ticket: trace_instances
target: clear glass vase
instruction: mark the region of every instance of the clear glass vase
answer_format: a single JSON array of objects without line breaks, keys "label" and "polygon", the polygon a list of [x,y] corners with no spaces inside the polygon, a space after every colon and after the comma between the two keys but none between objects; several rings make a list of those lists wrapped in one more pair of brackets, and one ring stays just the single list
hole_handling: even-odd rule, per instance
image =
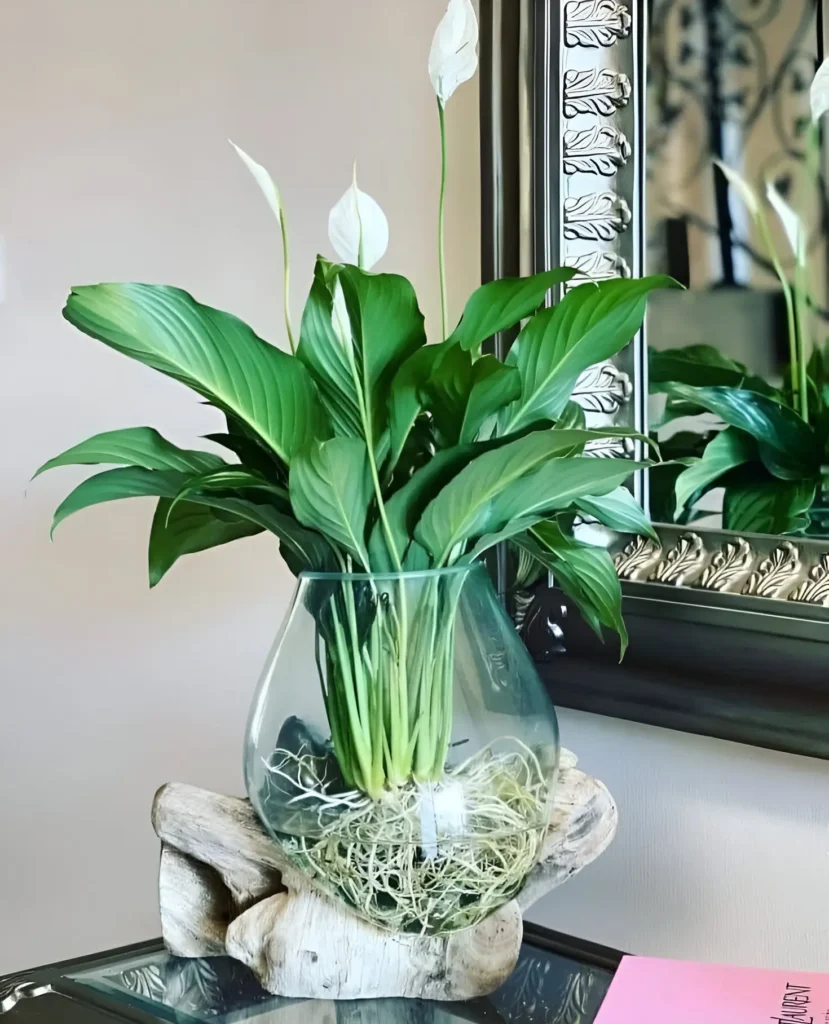
[{"label": "clear glass vase", "polygon": [[301,574],[289,611],[270,654],[250,713],[245,748],[245,777],[248,793],[264,825],[301,870],[372,923],[393,931],[448,932],[474,924],[514,897],[539,857],[552,806],[559,750],[556,714],[532,662],[495,593],[484,565],[397,574]]}]

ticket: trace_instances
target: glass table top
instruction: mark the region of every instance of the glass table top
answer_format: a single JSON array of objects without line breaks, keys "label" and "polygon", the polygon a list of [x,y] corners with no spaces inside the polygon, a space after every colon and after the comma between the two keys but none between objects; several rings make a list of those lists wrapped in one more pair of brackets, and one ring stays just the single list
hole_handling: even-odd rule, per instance
[{"label": "glass table top", "polygon": [[524,943],[517,967],[505,984],[489,997],[464,1003],[435,1003],[403,999],[352,1001],[297,1000],[274,997],[263,990],[247,967],[229,958],[181,959],[167,954],[159,940],[27,971],[0,979],[0,1024],[104,1024],[122,1020],[143,1024],[165,1021],[174,1024],[381,1024],[498,1024],[593,1024],[622,954],[525,923]]},{"label": "glass table top", "polygon": [[592,1024],[613,977],[611,968],[586,964],[525,942],[519,962],[510,979],[491,997],[460,1004],[400,1000],[352,1001],[294,1000],[275,997],[263,991],[247,967],[229,958],[183,960],[158,951],[105,966],[73,972],[67,978],[135,1009],[149,1011],[154,1019],[182,1024],[205,1022],[212,1024],[234,1024],[241,1021],[257,1024],[454,1024],[458,1022],[506,1022],[518,1024]]}]

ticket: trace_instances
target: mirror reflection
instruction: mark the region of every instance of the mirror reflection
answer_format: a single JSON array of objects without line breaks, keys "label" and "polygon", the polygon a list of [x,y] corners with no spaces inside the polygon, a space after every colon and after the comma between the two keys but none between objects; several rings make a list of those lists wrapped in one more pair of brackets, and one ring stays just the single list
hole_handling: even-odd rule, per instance
[{"label": "mirror reflection", "polygon": [[825,113],[829,106],[829,71],[814,77],[820,58],[818,9],[814,0],[651,0],[648,49],[646,262],[648,273],[668,272],[687,286],[687,291],[656,294],[648,318],[650,427],[672,465],[650,476],[651,515],[655,521],[716,527],[744,532],[829,536],[829,328],[827,308],[827,204],[824,174]]}]

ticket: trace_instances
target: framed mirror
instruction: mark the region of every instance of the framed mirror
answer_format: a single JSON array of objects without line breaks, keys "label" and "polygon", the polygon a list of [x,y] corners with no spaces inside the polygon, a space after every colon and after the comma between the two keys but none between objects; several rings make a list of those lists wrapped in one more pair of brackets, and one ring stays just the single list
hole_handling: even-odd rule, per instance
[{"label": "framed mirror", "polygon": [[[516,593],[507,556],[502,556],[501,580],[514,601],[517,621],[537,661],[557,684],[557,699],[570,706],[828,757],[829,573],[829,219],[826,134],[812,123],[809,88],[824,54],[825,0],[481,0],[484,275],[492,277],[569,265],[591,280],[668,272],[685,289],[655,294],[644,330],[620,357],[585,372],[574,394],[591,425],[627,425],[657,440],[667,464],[637,478],[634,490],[655,523],[658,538],[605,535],[622,582],[633,643],[623,667],[581,632],[550,580]],[[613,440],[612,455],[639,455],[633,443]],[[494,343],[503,354],[512,338],[501,336]],[[566,645],[568,673],[558,654]]]}]

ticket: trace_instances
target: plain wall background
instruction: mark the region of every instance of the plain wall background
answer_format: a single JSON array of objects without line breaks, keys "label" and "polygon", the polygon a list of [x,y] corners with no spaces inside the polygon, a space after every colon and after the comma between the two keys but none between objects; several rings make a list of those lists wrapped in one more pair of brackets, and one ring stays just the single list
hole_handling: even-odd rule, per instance
[{"label": "plain wall background", "polygon": [[[228,135],[271,169],[288,204],[294,251],[294,315],[297,320],[317,249],[327,251],[327,212],[348,185],[352,159],[359,159],[361,185],[384,205],[393,237],[383,266],[411,276],[432,324],[437,316],[435,215],[439,141],[425,58],[445,0],[19,0],[4,0],[0,9],[0,234],[3,238],[6,303],[0,307],[0,419],[0,973],[156,935],[156,843],[148,821],[153,791],[169,778],[240,793],[242,739],[249,699],[292,588],[273,541],[259,537],[181,561],[153,594],[146,585],[146,547],[152,502],[135,500],[92,509],[64,524],[49,545],[50,512],[83,473],[65,469],[28,484],[35,467],[59,451],[96,431],[150,423],[179,444],[192,444],[216,422],[186,390],[72,331],[59,316],[70,285],[133,278],[177,284],[249,321],[260,334],[282,345],[278,237],[263,200],[225,141]],[[565,711],[562,740],[613,790],[623,813],[619,838],[600,862],[535,908],[534,917],[558,929],[639,952],[829,970],[828,772],[821,763]],[[477,91],[473,84],[459,91],[448,110],[452,158],[447,241],[453,311],[479,279]]]},{"label": "plain wall background", "polygon": [[[66,522],[49,545],[49,523],[54,506],[85,473],[68,468],[27,483],[38,464],[98,430],[150,423],[179,444],[191,445],[221,422],[189,391],[72,330],[60,316],[72,284],[135,279],[176,284],[248,321],[263,336],[284,346],[278,230],[256,185],[225,139],[229,136],[269,168],[281,187],[292,231],[295,323],[299,318],[317,251],[328,252],[327,213],[349,185],[355,157],[361,186],[381,203],[391,222],[391,246],[381,266],[410,276],[432,325],[439,315],[436,251],[439,145],[436,104],[427,73],[427,53],[446,0],[141,0],[1,0],[0,5],[0,235],[4,236],[6,301],[0,308],[0,447],[0,972],[158,934],[155,883],[157,848],[148,818],[154,789],[171,778],[241,793],[241,749],[249,701],[293,586],[273,540],[262,536],[182,561],[152,594],[147,587],[146,549],[153,502],[143,499],[101,506]],[[447,114],[451,146],[446,257],[454,313],[479,281],[477,84],[459,90]]]}]

